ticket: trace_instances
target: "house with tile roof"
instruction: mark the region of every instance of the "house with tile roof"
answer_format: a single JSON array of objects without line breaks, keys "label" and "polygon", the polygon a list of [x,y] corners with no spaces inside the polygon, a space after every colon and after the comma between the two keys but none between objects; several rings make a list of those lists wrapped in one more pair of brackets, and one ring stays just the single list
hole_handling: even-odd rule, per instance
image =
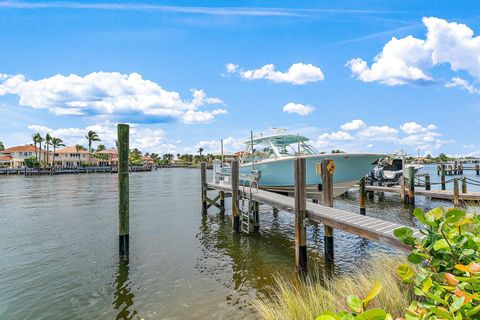
[{"label": "house with tile roof", "polygon": [[25,167],[24,159],[37,156],[40,161],[46,162],[48,157],[50,163],[52,159],[53,152],[48,152],[33,145],[24,145],[20,146],[16,146],[8,148],[4,150],[0,151],[0,166],[12,168]]}]

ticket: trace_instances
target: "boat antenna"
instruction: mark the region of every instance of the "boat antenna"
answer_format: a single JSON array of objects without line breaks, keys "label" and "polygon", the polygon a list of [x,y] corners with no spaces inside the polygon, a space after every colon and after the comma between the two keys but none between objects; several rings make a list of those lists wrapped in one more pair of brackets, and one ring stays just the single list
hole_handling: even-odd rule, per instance
[{"label": "boat antenna", "polygon": [[255,170],[255,157],[254,153],[253,136],[253,130],[251,130],[251,140],[252,156],[252,170]]}]

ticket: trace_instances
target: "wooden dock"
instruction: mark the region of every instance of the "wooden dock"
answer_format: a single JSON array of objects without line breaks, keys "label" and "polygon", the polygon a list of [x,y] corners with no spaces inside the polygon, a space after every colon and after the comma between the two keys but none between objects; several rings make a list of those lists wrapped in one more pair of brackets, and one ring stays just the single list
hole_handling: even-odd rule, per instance
[{"label": "wooden dock", "polygon": [[[248,184],[253,187],[240,185],[241,180],[245,184],[245,178],[239,179],[238,161],[232,161],[230,177],[218,177],[214,168],[214,178],[212,182],[206,182],[206,163],[201,163],[201,191],[202,213],[206,214],[208,209],[213,206],[219,209],[222,215],[225,211],[225,197],[232,197],[232,226],[235,233],[255,231],[259,229],[259,205],[263,204],[273,207],[274,211],[281,210],[294,214],[295,228],[295,258],[297,270],[301,273],[305,272],[307,265],[306,228],[307,222],[324,225],[324,253],[326,261],[332,261],[334,254],[334,229],[340,230],[399,249],[407,251],[411,249],[395,237],[394,230],[405,226],[400,224],[366,216],[365,209],[360,208],[359,214],[333,208],[333,172],[327,172],[328,164],[334,160],[324,159],[322,163],[322,205],[315,199],[308,203],[305,180],[305,159],[295,159],[295,198],[256,188],[257,180],[250,180]],[[420,237],[424,234],[415,228],[411,228],[414,236]],[[208,194],[209,190],[218,191],[218,195],[211,199]],[[243,205],[239,206],[240,201],[248,203],[246,213]],[[248,226],[251,220],[255,227],[251,229]]]},{"label": "wooden dock", "polygon": [[[346,211],[321,205],[313,202],[307,202],[307,217],[310,222],[326,225],[338,229],[354,234],[366,239],[372,240],[398,248],[408,250],[403,243],[398,240],[393,234],[393,230],[405,226],[399,224]],[[251,189],[247,187],[242,192],[242,187],[239,186],[240,193],[245,197],[261,203],[293,214],[295,210],[294,198],[267,191],[260,189]],[[231,194],[232,188],[230,184],[220,183],[207,183],[208,190],[216,190]],[[420,232],[417,229],[413,235],[420,236]]]},{"label": "wooden dock", "polygon": [[[428,197],[432,199],[436,199],[447,200],[453,201],[455,199],[455,195],[454,191],[440,190],[424,190],[415,188],[415,195]],[[369,185],[365,187],[367,192],[380,192],[400,194],[402,192],[400,187],[393,187],[373,186]],[[480,201],[480,192],[470,192],[466,193],[458,193],[458,200],[463,201]]]}]

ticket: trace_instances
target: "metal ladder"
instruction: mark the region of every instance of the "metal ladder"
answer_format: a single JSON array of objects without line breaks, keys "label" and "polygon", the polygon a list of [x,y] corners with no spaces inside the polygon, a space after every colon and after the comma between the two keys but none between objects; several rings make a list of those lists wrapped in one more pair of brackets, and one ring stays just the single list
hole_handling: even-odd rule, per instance
[{"label": "metal ladder", "polygon": [[[258,184],[255,179],[249,180],[244,179],[242,184],[241,203],[240,210],[241,214],[240,219],[241,217],[241,231],[248,234],[252,231],[252,222],[253,208],[254,204],[252,200],[252,185],[255,185],[255,187],[258,191]],[[246,198],[245,187],[245,182],[249,182],[249,186],[250,190],[248,199],[247,210],[245,210],[245,202]]]}]

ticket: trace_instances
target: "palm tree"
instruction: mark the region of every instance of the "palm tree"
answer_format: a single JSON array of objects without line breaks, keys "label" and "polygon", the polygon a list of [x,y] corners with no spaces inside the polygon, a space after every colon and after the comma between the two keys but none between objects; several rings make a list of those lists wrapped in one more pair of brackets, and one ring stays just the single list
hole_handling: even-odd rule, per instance
[{"label": "palm tree", "polygon": [[51,139],[51,144],[53,147],[53,156],[52,163],[54,167],[55,161],[55,155],[56,149],[62,146],[65,146],[65,144],[63,144],[63,140],[59,138],[53,137]]},{"label": "palm tree", "polygon": [[79,166],[81,162],[80,159],[80,151],[86,150],[85,149],[85,147],[79,144],[76,144],[75,147],[77,154],[78,160],[78,164]]},{"label": "palm tree", "polygon": [[204,150],[201,146],[198,150],[200,157],[200,161],[202,161],[202,153]]},{"label": "palm tree", "polygon": [[[39,141],[37,141],[39,144],[39,159],[38,159],[41,163],[42,159],[41,160],[42,152],[42,144],[45,140],[39,133],[39,136],[37,140]],[[45,161],[45,157],[44,155],[44,159]]]},{"label": "palm tree", "polygon": [[37,133],[32,136],[33,143],[34,141],[35,153],[35,157],[38,162],[37,142],[38,143],[41,137],[42,136],[38,133]]},{"label": "palm tree", "polygon": [[92,142],[97,141],[101,141],[98,135],[95,131],[89,130],[86,136],[86,138],[88,141],[89,160],[90,164],[91,162],[91,153],[92,147],[91,149],[92,143]]},{"label": "palm tree", "polygon": [[46,153],[46,157],[47,167],[49,164],[49,147],[51,143],[52,139],[52,135],[51,137],[49,133],[47,133],[45,139],[45,143],[47,154]]},{"label": "palm tree", "polygon": [[103,144],[99,144],[96,150],[98,153],[98,151],[102,151],[106,150],[106,146]]},{"label": "palm tree", "polygon": [[3,142],[0,141],[0,151],[6,150],[5,149]]}]

